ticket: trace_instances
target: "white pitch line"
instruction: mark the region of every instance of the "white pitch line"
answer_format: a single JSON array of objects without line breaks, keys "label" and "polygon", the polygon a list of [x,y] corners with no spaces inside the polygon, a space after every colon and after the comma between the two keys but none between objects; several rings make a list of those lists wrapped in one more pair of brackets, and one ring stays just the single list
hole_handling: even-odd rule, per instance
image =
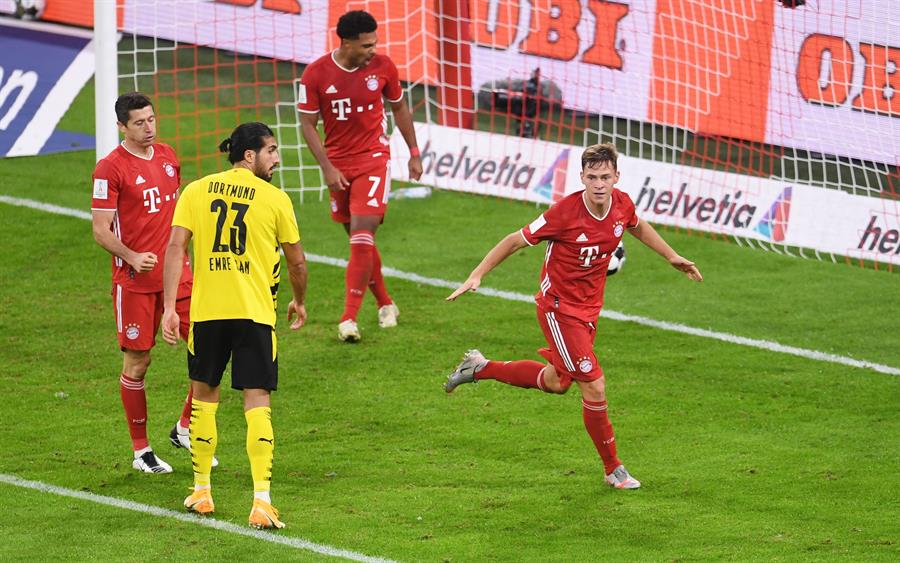
[{"label": "white pitch line", "polygon": [[169,518],[194,525],[202,526],[275,544],[283,545],[328,556],[369,563],[392,563],[392,560],[374,557],[321,544],[317,544],[300,538],[286,536],[241,526],[233,523],[175,511],[141,503],[66,488],[24,479],[14,475],[0,473],[0,482],[19,487],[119,508],[159,517]]},{"label": "white pitch line", "polygon": [[[868,361],[807,349],[784,345],[773,341],[751,338],[674,323],[603,309],[602,316],[612,320],[631,322],[663,330],[703,337],[774,352],[788,354],[814,360],[844,365],[856,368],[868,369],[891,375],[900,375],[900,368]],[[90,219],[90,214],[84,211],[62,207],[37,201],[0,195],[0,202],[78,218]],[[385,276],[430,286],[451,289],[456,289],[460,283],[384,267],[382,272]],[[481,287],[477,293],[507,300],[534,303],[532,295]],[[307,259],[311,262],[325,264],[345,268],[348,262],[344,259],[312,254],[307,254]]]}]

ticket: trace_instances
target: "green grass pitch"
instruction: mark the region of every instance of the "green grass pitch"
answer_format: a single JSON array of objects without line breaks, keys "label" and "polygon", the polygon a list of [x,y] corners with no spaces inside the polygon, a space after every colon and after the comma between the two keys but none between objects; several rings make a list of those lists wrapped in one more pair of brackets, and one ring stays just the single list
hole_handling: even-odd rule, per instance
[{"label": "green grass pitch", "polygon": [[[309,326],[291,334],[283,321],[289,291],[281,289],[279,335],[281,386],[273,399],[276,438],[273,498],[289,527],[279,534],[378,557],[409,561],[560,561],[637,560],[896,561],[899,556],[900,379],[896,376],[601,318],[597,346],[604,370],[620,456],[645,487],[635,492],[615,491],[602,484],[602,466],[582,426],[578,390],[561,397],[485,382],[445,395],[439,385],[467,348],[477,346],[492,359],[534,358],[543,340],[531,305],[478,294],[447,304],[448,290],[396,279],[387,282],[402,312],[397,329],[378,330],[374,304],[368,296],[360,319],[364,342],[351,347],[336,340],[345,273],[338,267],[314,263],[309,273]],[[0,383],[6,394],[0,414],[0,473],[177,511],[192,480],[189,458],[166,443],[186,391],[185,349],[157,345],[147,379],[151,444],[176,470],[171,476],[140,475],[133,471],[117,383],[121,359],[115,340],[107,255],[92,240],[89,221],[1,203]],[[611,310],[898,367],[898,275],[787,257],[664,230],[673,247],[697,262],[707,281],[694,285],[632,239],[627,239],[628,263],[608,284],[606,306]],[[187,523],[0,483],[1,560],[325,560],[321,555]],[[531,220],[540,211],[532,205],[438,191],[431,199],[393,202],[378,241],[386,266],[426,276],[461,282],[496,240]],[[79,209],[89,209],[93,152],[0,160],[0,194]],[[244,447],[244,422],[238,393],[224,390],[219,420],[221,466],[212,474],[218,519],[244,525],[251,504],[251,482]],[[304,243],[309,253],[346,259],[346,235],[328,219],[327,204],[308,201],[296,207]],[[484,281],[484,286],[525,293],[536,291],[542,248],[518,253]],[[87,87],[64,119],[63,129],[92,130],[92,89]]]}]

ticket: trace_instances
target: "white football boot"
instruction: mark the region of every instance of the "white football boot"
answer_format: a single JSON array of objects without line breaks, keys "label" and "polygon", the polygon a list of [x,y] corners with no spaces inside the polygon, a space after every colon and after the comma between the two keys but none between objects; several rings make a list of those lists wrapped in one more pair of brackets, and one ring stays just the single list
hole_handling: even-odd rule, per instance
[{"label": "white football boot", "polygon": [[467,352],[462,361],[452,373],[448,377],[443,386],[445,392],[450,393],[458,386],[462,384],[475,382],[475,374],[482,370],[488,361],[478,349],[472,349]]},{"label": "white football boot", "polygon": [[397,319],[400,313],[398,307],[393,303],[383,306],[378,309],[378,316],[379,326],[382,328],[389,328],[397,326]]},{"label": "white football boot", "polygon": [[361,341],[361,336],[356,322],[350,318],[338,324],[338,335],[340,340],[350,343],[355,343]]},{"label": "white football boot", "polygon": [[624,465],[619,465],[613,472],[605,477],[606,482],[611,486],[618,489],[640,489],[641,483],[630,475]]}]

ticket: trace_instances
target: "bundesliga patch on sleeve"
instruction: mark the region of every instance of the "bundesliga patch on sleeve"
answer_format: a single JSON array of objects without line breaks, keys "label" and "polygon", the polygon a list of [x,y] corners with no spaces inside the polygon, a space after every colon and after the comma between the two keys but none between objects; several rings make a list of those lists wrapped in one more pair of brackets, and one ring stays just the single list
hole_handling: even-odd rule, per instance
[{"label": "bundesliga patch on sleeve", "polygon": [[95,179],[93,186],[93,198],[98,199],[108,199],[108,180],[104,179]]},{"label": "bundesliga patch on sleeve", "polygon": [[532,222],[529,226],[529,230],[531,234],[534,234],[546,224],[546,221],[543,214],[542,214]]}]

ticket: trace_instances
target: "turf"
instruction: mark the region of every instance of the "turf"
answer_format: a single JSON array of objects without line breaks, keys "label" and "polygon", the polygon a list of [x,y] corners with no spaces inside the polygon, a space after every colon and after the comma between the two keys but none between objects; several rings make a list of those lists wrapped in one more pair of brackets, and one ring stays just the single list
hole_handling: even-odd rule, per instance
[{"label": "turf", "polygon": [[[273,498],[289,527],[280,534],[387,558],[418,561],[799,560],[895,561],[898,557],[900,394],[898,377],[601,318],[598,341],[621,456],[645,487],[624,493],[603,486],[601,465],[582,427],[578,392],[556,397],[490,382],[464,386],[448,397],[439,386],[466,348],[476,346],[495,359],[532,358],[543,343],[531,305],[476,294],[447,304],[447,290],[396,279],[387,282],[402,311],[398,328],[380,331],[370,296],[361,315],[362,343],[348,347],[335,338],[343,291],[343,269],[314,262],[310,270],[309,325],[294,334],[279,324],[281,385],[273,400],[276,437]],[[110,304],[109,259],[92,240],[88,221],[1,204],[4,248],[0,302],[0,382],[9,397],[0,413],[0,473],[179,511],[191,479],[189,458],[166,444],[187,386],[183,347],[157,346],[148,379],[150,440],[177,473],[150,477],[133,472],[117,386],[120,361]],[[693,285],[634,240],[626,239],[628,262],[607,287],[607,309],[898,366],[896,307],[900,276],[837,264],[791,258],[676,232],[663,232],[675,248],[697,262],[707,280]],[[4,537],[0,559],[138,560],[147,559],[319,560],[319,555],[162,518],[0,484]],[[532,205],[439,191],[429,199],[394,201],[377,240],[387,267],[460,282],[494,243],[541,212]],[[0,160],[1,194],[87,210],[93,153]],[[218,518],[243,525],[250,507],[250,480],[239,395],[226,391],[219,413],[221,467],[212,475]],[[346,235],[328,219],[327,204],[307,201],[296,208],[307,253],[346,258]],[[486,286],[529,294],[536,289],[542,249],[517,254],[484,281]],[[62,125],[85,131],[92,105],[86,88]],[[280,294],[282,322],[289,294]]]}]

